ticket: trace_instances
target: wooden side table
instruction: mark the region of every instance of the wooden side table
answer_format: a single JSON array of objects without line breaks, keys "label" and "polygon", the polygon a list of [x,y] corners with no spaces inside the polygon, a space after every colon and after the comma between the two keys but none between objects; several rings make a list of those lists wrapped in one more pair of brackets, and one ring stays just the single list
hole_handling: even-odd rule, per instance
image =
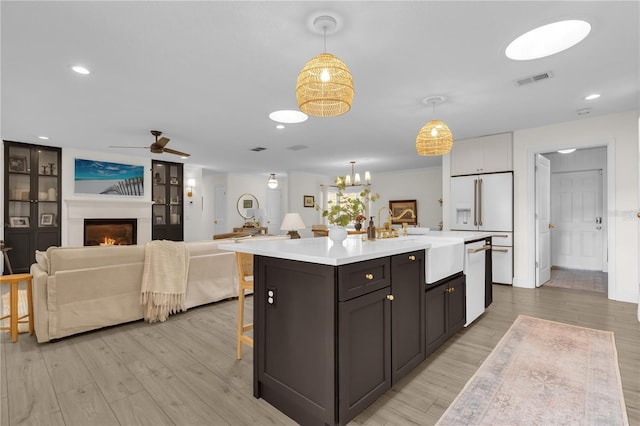
[{"label": "wooden side table", "polygon": [[[16,274],[0,276],[0,284],[9,283],[10,285],[10,310],[9,314],[0,318],[0,320],[9,318],[10,322],[10,327],[0,327],[0,330],[9,330],[12,342],[15,343],[18,337],[18,323],[25,323],[24,318],[28,317],[29,330],[29,334],[33,336],[34,330],[33,312],[32,291],[32,275],[27,273]],[[18,298],[19,284],[22,280],[26,282],[27,300],[27,314],[20,316],[18,309]]]}]

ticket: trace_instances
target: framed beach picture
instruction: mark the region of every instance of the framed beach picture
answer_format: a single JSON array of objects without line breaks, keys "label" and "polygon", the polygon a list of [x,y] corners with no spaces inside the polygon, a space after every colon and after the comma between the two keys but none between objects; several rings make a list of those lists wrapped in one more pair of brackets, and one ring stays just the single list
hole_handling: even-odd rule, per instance
[{"label": "framed beach picture", "polygon": [[75,185],[75,193],[102,195],[134,196],[139,197],[144,195],[144,166],[100,161],[76,158],[74,175]]},{"label": "framed beach picture", "polygon": [[417,204],[416,200],[389,200],[389,207],[391,210],[393,216],[392,220],[392,224],[399,224],[406,223],[409,225],[417,225]]}]

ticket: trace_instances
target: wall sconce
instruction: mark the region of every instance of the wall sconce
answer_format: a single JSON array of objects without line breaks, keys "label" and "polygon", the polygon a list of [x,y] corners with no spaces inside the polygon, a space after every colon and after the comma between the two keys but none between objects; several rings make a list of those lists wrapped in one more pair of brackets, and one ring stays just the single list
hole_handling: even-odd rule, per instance
[{"label": "wall sconce", "polygon": [[191,178],[189,178],[187,182],[188,191],[187,194],[188,197],[192,197],[193,195],[193,188],[195,185],[195,179]]}]

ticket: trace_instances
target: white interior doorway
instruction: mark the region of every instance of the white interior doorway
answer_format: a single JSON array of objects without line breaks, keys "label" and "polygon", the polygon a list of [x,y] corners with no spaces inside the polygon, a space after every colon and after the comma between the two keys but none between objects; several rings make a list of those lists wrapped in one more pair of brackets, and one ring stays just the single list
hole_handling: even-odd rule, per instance
[{"label": "white interior doorway", "polygon": [[[615,141],[608,141],[602,146],[588,146],[566,155],[560,154],[554,151],[565,147],[549,148],[535,152],[530,152],[531,158],[530,178],[534,183],[531,189],[530,195],[533,205],[537,205],[538,201],[534,188],[536,181],[535,167],[537,155],[542,154],[551,161],[551,173],[585,172],[589,171],[597,175],[587,187],[597,186],[600,190],[600,194],[582,195],[586,197],[593,197],[593,202],[587,203],[592,210],[580,208],[580,215],[585,217],[591,216],[590,226],[593,228],[591,238],[592,246],[585,250],[593,258],[595,251],[598,261],[584,261],[579,264],[568,264],[581,269],[598,270],[608,273],[607,280],[607,294],[610,299],[615,295],[616,278],[614,269],[608,270],[609,262],[615,264],[615,220],[606,213],[615,207],[615,184],[613,163],[615,158]],[[535,275],[531,278],[538,285],[537,271],[534,263],[539,260],[541,244],[536,242],[537,237],[536,218],[534,213],[530,217],[533,222],[531,244],[532,250],[530,260],[534,266]],[[553,211],[557,202],[552,199],[551,204],[552,209],[551,220],[552,227],[551,234],[551,266],[555,266],[557,261],[556,254],[563,243],[554,246],[553,242],[556,236],[563,237],[557,232]],[[554,192],[555,181],[549,186]],[[565,242],[570,238],[565,235]],[[578,210],[575,205],[573,210]]]}]

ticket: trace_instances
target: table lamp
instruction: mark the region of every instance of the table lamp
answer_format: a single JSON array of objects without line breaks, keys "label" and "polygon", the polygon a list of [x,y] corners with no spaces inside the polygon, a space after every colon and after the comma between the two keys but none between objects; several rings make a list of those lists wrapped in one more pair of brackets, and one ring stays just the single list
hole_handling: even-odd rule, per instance
[{"label": "table lamp", "polygon": [[296,239],[301,237],[297,231],[307,228],[306,227],[299,213],[287,213],[284,218],[281,225],[281,230],[286,230],[291,239]]}]

